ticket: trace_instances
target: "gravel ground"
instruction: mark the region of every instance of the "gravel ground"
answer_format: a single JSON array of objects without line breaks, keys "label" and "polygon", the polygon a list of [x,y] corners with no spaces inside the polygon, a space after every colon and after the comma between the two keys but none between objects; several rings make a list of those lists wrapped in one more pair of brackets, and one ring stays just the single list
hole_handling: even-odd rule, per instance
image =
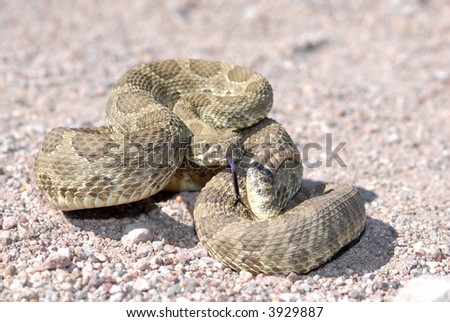
[{"label": "gravel ground", "polygon": [[[0,193],[0,301],[357,301],[450,300],[450,229],[449,174],[450,108],[450,6],[446,0],[338,1],[101,1],[14,1],[0,1],[0,109]],[[367,227],[360,240],[323,267],[306,275],[268,276],[234,272],[209,256],[199,244],[193,226],[192,213],[197,193],[161,194],[147,200],[119,207],[67,213],[55,210],[42,198],[33,181],[33,162],[38,147],[47,131],[56,126],[82,127],[103,125],[106,95],[116,79],[129,68],[140,63],[164,58],[200,58],[221,60],[249,67],[265,75],[274,86],[275,100],[271,115],[284,125],[301,148],[308,142],[316,142],[325,147],[320,151],[310,151],[309,159],[323,161],[321,166],[304,170],[308,181],[333,181],[358,185],[365,200],[368,216]],[[333,133],[332,149],[342,142],[348,142],[339,154],[347,166],[326,165],[325,133]]]}]

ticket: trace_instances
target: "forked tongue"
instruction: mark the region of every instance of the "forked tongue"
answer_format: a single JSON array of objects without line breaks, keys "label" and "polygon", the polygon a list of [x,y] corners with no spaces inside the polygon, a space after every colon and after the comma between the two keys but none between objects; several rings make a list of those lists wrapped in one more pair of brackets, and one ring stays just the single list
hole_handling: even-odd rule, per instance
[{"label": "forked tongue", "polygon": [[237,178],[236,165],[233,159],[231,154],[230,154],[226,156],[227,160],[228,164],[229,163],[231,169],[233,184],[235,196],[235,200],[233,206],[235,206],[239,203],[240,203],[245,206],[242,201],[239,189],[239,186]]}]

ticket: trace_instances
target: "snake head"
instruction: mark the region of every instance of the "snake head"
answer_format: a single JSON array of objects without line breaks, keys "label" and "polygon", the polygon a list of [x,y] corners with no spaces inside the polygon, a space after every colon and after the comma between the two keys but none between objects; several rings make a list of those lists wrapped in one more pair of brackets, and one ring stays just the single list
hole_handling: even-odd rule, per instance
[{"label": "snake head", "polygon": [[284,143],[273,143],[275,144],[262,145],[250,161],[246,175],[246,183],[247,201],[254,215],[260,220],[264,220],[276,217],[281,213],[291,199],[299,191],[303,170],[300,155],[294,144]]}]

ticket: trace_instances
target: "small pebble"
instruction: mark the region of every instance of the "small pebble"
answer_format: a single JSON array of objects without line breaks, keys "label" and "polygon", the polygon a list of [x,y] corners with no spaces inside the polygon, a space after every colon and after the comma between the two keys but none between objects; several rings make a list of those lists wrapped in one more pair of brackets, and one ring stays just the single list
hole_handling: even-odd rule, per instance
[{"label": "small pebble", "polygon": [[15,218],[11,217],[5,217],[7,218],[3,218],[3,222],[2,224],[3,230],[9,230],[17,227],[17,222]]},{"label": "small pebble", "polygon": [[247,271],[240,271],[239,276],[240,274],[241,279],[245,282],[246,282],[250,281],[253,277],[253,274]]},{"label": "small pebble", "polygon": [[310,285],[306,283],[302,283],[300,286],[301,290],[302,289],[306,292],[310,292],[312,288],[311,287]]},{"label": "small pebble", "polygon": [[294,282],[298,280],[299,278],[297,274],[293,272],[289,273],[287,277],[286,277],[289,281]]},{"label": "small pebble", "polygon": [[0,245],[6,246],[12,243],[12,239],[11,234],[9,231],[0,231]]},{"label": "small pebble", "polygon": [[142,244],[142,243],[138,245],[136,249],[136,256],[142,258],[147,256],[153,250],[152,246],[147,244]]},{"label": "small pebble", "polygon": [[430,269],[434,269],[439,266],[440,263],[435,261],[428,261],[425,263]]},{"label": "small pebble", "polygon": [[397,301],[430,302],[431,301],[446,302],[450,301],[450,277],[440,277],[422,276],[420,277],[414,278],[406,283],[406,285],[400,290],[398,294],[394,300]]},{"label": "small pebble", "polygon": [[150,266],[151,269],[155,269],[160,267],[163,263],[164,262],[162,257],[160,255],[156,255],[152,257],[149,262]]},{"label": "small pebble", "polygon": [[[142,260],[138,260],[135,264],[134,262],[133,267],[134,268],[138,270],[143,271],[147,270],[150,266],[152,262],[147,260],[148,259],[140,259]],[[153,263],[152,266],[153,267],[159,267]]]},{"label": "small pebble", "polygon": [[47,258],[42,264],[35,268],[35,271],[52,270],[50,269],[64,268],[70,265],[71,261],[69,257],[65,255],[62,255],[58,253],[51,253]]},{"label": "small pebble", "polygon": [[194,256],[198,258],[208,257],[206,256],[208,256],[208,252],[203,248],[199,248],[194,251]]},{"label": "small pebble", "polygon": [[143,278],[140,278],[136,280],[133,286],[134,289],[138,291],[145,291],[150,289],[150,286],[149,281]]},{"label": "small pebble", "polygon": [[110,296],[109,301],[114,302],[121,302],[123,299],[125,295],[122,293],[115,293]]},{"label": "small pebble", "polygon": [[424,247],[424,246],[423,242],[419,241],[420,242],[416,242],[413,247],[415,255],[417,256],[421,256],[425,255],[427,251]]},{"label": "small pebble", "polygon": [[95,258],[101,262],[106,262],[108,259],[108,257],[104,254],[100,252],[95,252],[94,254]]},{"label": "small pebble", "polygon": [[112,285],[109,291],[111,294],[115,294],[121,292],[121,287],[118,285]]},{"label": "small pebble", "polygon": [[430,248],[431,258],[435,261],[441,261],[444,257],[443,253],[440,248],[434,245],[433,244]]},{"label": "small pebble", "polygon": [[163,250],[163,249],[165,242],[166,241],[162,240],[160,241],[153,241],[152,244],[153,249],[157,252]]},{"label": "small pebble", "polygon": [[4,272],[5,276],[13,276],[17,274],[17,269],[15,265],[9,265],[5,268]]},{"label": "small pebble", "polygon": [[176,247],[172,245],[166,244],[168,245],[164,245],[163,250],[167,253],[174,253],[176,251]]},{"label": "small pebble", "polygon": [[334,283],[338,286],[344,285],[345,283],[344,279],[342,277],[338,277],[338,279],[337,277]]},{"label": "small pebble", "polygon": [[130,247],[135,244],[137,244],[141,242],[145,242],[149,240],[150,240],[151,236],[149,230],[145,228],[137,228],[132,230],[122,237],[121,240],[124,246],[126,246]]}]

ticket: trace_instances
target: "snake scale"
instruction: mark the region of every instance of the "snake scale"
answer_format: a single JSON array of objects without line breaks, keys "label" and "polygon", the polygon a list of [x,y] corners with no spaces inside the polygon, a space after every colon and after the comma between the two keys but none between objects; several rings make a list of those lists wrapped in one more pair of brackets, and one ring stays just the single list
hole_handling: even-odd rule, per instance
[{"label": "snake scale", "polygon": [[[37,154],[35,164],[35,181],[49,202],[58,209],[69,210],[117,205],[147,198],[162,190],[201,190],[194,208],[194,223],[200,242],[216,258],[235,270],[246,270],[253,273],[277,274],[306,273],[325,263],[344,246],[359,236],[364,229],[366,218],[363,200],[355,188],[347,185],[322,184],[302,186],[302,163],[297,149],[289,135],[279,123],[267,117],[273,101],[272,87],[264,77],[246,68],[214,61],[196,60],[165,60],[142,65],[130,70],[117,81],[109,97],[106,110],[107,125],[95,128],[55,128],[47,134]],[[235,181],[232,180],[228,163],[235,165]],[[237,200],[236,188],[241,192]]]}]

